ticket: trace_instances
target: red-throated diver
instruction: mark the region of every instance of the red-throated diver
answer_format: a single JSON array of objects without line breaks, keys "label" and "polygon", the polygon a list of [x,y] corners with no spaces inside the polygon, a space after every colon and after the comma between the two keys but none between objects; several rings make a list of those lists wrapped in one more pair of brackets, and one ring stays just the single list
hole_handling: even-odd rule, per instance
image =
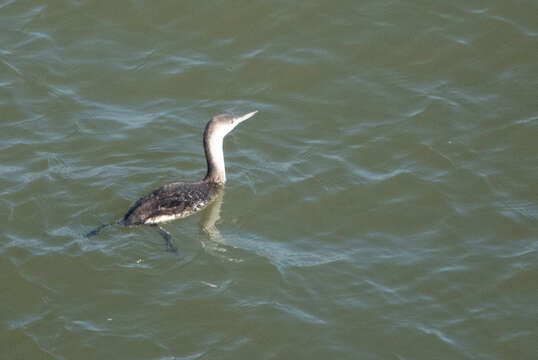
[{"label": "red-throated diver", "polygon": [[[203,141],[207,165],[207,174],[203,180],[196,182],[177,182],[166,185],[151,192],[137,201],[117,224],[123,225],[134,225],[147,224],[152,225],[188,216],[200,210],[210,203],[226,181],[225,167],[223,151],[223,138],[239,124],[255,115],[259,111],[254,111],[238,117],[226,114],[214,116],[207,124],[203,135]],[[107,223],[87,234],[89,236],[96,235]],[[168,241],[170,236],[161,228],[160,233]]]}]

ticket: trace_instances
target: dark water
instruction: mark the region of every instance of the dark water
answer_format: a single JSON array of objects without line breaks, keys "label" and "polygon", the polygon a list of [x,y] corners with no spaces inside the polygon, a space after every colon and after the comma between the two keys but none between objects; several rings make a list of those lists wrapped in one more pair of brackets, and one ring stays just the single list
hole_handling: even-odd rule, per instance
[{"label": "dark water", "polygon": [[[12,1],[0,3],[0,359],[535,359],[538,312],[538,100],[538,4],[534,1],[353,1],[265,2],[261,1],[163,2]],[[118,219],[139,196],[170,181],[195,180],[206,174],[200,136],[209,117],[222,112],[243,113],[257,109],[260,113],[236,129],[225,141],[228,183],[223,198],[201,214],[165,225],[180,252],[168,253],[160,236],[151,228],[108,227],[90,240],[83,235],[98,225]]]}]

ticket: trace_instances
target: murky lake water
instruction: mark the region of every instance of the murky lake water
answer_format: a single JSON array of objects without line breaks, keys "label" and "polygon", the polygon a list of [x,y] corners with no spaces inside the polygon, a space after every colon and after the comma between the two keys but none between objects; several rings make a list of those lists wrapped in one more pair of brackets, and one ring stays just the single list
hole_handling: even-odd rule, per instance
[{"label": "murky lake water", "polygon": [[[0,1],[0,319],[0,359],[535,359],[538,312],[538,3],[534,1],[352,1],[266,2],[262,1],[176,2],[100,2],[76,1],[26,2]],[[180,252],[167,253],[162,239],[151,227],[109,227],[91,239],[83,236],[94,227],[120,218],[135,199],[170,181],[199,179],[206,173],[200,134],[209,118],[221,112],[243,113],[257,109],[260,113],[236,129],[225,141],[228,183],[223,198],[200,214],[164,225]]]}]

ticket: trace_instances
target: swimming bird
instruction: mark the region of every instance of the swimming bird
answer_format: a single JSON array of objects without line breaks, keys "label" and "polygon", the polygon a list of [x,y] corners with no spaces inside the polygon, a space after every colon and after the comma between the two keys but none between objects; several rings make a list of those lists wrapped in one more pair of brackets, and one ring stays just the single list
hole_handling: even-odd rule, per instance
[{"label": "swimming bird", "polygon": [[[223,139],[228,134],[239,124],[255,115],[259,111],[254,111],[241,116],[235,116],[227,114],[216,115],[207,123],[203,136],[203,142],[207,165],[207,174],[202,180],[194,182],[176,182],[165,185],[151,192],[134,203],[124,216],[117,223],[125,226],[146,224],[155,226],[161,223],[188,216],[202,209],[209,204],[223,187],[226,181],[226,176],[223,149]],[[159,232],[167,242],[167,246],[172,246],[169,242],[170,236],[166,231],[159,227]],[[111,224],[104,224],[87,234],[87,236],[94,236],[102,229]]]}]

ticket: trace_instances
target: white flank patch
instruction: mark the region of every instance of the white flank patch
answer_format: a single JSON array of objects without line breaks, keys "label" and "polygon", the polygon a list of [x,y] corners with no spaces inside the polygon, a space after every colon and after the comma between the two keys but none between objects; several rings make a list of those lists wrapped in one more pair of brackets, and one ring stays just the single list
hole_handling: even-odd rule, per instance
[{"label": "white flank patch", "polygon": [[144,223],[147,224],[155,224],[169,221],[184,217],[187,215],[178,214],[174,214],[170,215],[162,215],[146,219]]},{"label": "white flank patch", "polygon": [[202,202],[197,203],[192,209],[175,214],[161,215],[156,216],[149,218],[144,221],[144,224],[155,224],[174,220],[179,218],[183,218],[188,216],[200,210],[205,207],[208,203],[209,202],[204,201],[200,201]]}]

